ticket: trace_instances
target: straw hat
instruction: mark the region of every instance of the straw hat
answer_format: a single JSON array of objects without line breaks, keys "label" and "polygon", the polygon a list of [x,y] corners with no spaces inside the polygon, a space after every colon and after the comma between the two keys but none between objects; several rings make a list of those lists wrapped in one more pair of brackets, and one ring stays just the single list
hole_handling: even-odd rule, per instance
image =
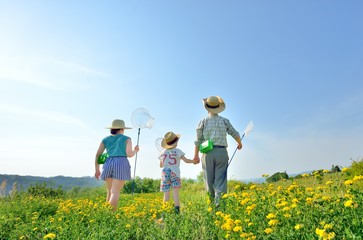
[{"label": "straw hat", "polygon": [[205,98],[203,99],[204,105],[207,111],[213,114],[217,114],[225,110],[225,104],[222,98],[218,96],[211,96],[207,98]]},{"label": "straw hat", "polygon": [[124,121],[119,119],[115,119],[114,121],[113,119],[112,126],[108,127],[105,128],[112,129],[132,129],[131,127],[127,127],[126,128],[125,123]]},{"label": "straw hat", "polygon": [[164,136],[163,141],[162,139],[161,145],[163,148],[168,149],[175,148],[177,145],[178,141],[180,137],[180,134],[175,134],[172,132],[167,132]]}]

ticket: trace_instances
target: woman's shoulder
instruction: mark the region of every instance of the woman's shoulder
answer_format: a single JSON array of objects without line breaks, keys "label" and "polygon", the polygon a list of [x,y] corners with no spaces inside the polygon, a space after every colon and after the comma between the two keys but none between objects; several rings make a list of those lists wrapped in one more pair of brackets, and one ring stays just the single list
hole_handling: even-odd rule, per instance
[{"label": "woman's shoulder", "polygon": [[123,134],[119,134],[118,133],[117,138],[122,139],[132,139],[128,136]]}]

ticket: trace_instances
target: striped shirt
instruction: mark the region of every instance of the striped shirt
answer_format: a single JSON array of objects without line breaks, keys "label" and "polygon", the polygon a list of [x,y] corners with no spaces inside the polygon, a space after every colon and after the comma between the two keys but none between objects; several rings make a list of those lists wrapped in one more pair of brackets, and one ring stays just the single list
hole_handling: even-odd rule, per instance
[{"label": "striped shirt", "polygon": [[231,135],[233,138],[240,137],[239,132],[235,130],[229,120],[216,114],[209,114],[200,121],[196,130],[197,134],[197,138],[194,143],[197,147],[204,141],[208,139],[212,139],[214,145],[224,146],[226,147],[228,146],[227,139],[227,134]]}]

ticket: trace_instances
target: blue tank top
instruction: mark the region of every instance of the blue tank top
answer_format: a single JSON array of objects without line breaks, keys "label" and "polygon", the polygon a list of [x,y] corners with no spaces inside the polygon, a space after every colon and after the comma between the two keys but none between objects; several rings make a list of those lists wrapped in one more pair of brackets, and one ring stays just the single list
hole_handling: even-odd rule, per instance
[{"label": "blue tank top", "polygon": [[105,137],[102,141],[105,147],[107,152],[110,157],[121,156],[127,157],[126,150],[127,140],[130,139],[129,137],[122,134],[118,134],[116,135],[112,135]]}]

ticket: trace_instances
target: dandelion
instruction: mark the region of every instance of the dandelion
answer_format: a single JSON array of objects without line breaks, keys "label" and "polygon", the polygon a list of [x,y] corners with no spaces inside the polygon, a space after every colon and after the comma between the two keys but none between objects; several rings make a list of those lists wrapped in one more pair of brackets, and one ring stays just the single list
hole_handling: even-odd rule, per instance
[{"label": "dandelion", "polygon": [[353,181],[354,182],[358,181],[363,179],[363,176],[359,175],[360,176],[354,176]]},{"label": "dandelion", "polygon": [[345,172],[349,170],[349,168],[345,167],[343,169],[342,167],[342,172]]},{"label": "dandelion", "polygon": [[285,207],[281,210],[285,212],[290,210],[290,207]]},{"label": "dandelion", "polygon": [[353,203],[353,200],[349,199],[351,200],[347,200],[344,204],[345,207],[352,207]]},{"label": "dandelion", "polygon": [[325,230],[324,229],[316,228],[315,232],[319,237],[323,237],[325,233]]},{"label": "dandelion", "polygon": [[352,185],[354,183],[353,180],[347,180],[343,183],[346,185]]},{"label": "dandelion", "polygon": [[333,227],[333,225],[331,224],[325,224],[324,227],[324,229],[332,229]]},{"label": "dandelion", "polygon": [[125,228],[126,227],[127,228],[131,228],[131,225],[130,224],[126,224]]},{"label": "dandelion", "polygon": [[331,171],[327,170],[323,170],[323,173],[329,173]]},{"label": "dandelion", "polygon": [[268,223],[269,226],[273,226],[277,225],[278,221],[277,219],[271,219]]},{"label": "dandelion", "polygon": [[271,228],[267,228],[263,231],[267,234],[269,234],[273,232],[273,229]]},{"label": "dandelion", "polygon": [[235,232],[239,232],[242,231],[242,226],[237,226],[233,228],[234,233]]},{"label": "dandelion", "polygon": [[328,181],[324,184],[328,185],[332,185],[333,183],[333,181],[331,180]]},{"label": "dandelion", "polygon": [[276,215],[272,213],[269,213],[266,217],[267,219],[271,219],[276,218]]},{"label": "dandelion", "polygon": [[311,175],[304,173],[306,174],[302,174],[302,177],[305,178],[310,176]]},{"label": "dandelion", "polygon": [[46,235],[42,238],[45,239],[54,239],[56,236],[56,234],[52,233],[50,233]]},{"label": "dandelion", "polygon": [[210,212],[212,212],[213,208],[211,207],[209,207],[207,211]]},{"label": "dandelion", "polygon": [[312,204],[312,203],[314,199],[309,197],[310,198],[306,198],[306,203],[308,204]]},{"label": "dandelion", "polygon": [[296,224],[294,227],[295,230],[299,230],[304,226],[301,224]]}]

